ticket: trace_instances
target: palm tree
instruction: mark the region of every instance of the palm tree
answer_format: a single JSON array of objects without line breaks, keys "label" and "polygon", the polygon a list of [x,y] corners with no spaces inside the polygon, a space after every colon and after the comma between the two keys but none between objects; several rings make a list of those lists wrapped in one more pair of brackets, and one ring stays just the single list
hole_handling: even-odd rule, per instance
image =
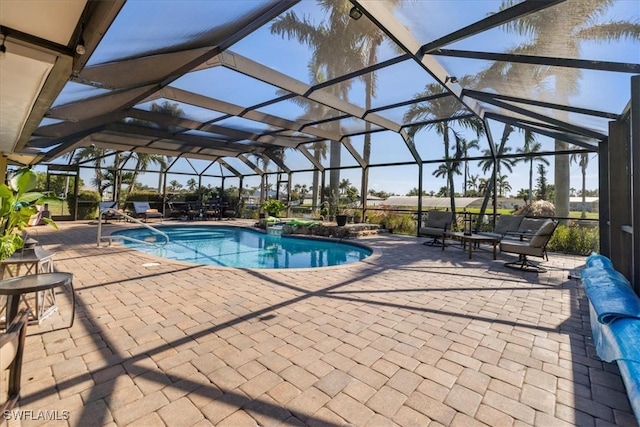
[{"label": "palm tree", "polygon": [[190,178],[187,182],[186,184],[188,189],[192,192],[196,190],[198,186],[198,182],[193,178]]},{"label": "palm tree", "polygon": [[[375,65],[378,60],[377,54],[379,45],[380,46],[384,38],[384,33],[375,25],[369,19],[358,21],[361,25],[360,42],[363,44],[359,50],[362,52],[364,65],[369,66]],[[368,111],[372,108],[372,100],[376,95],[376,72],[370,72],[359,77],[365,82],[365,110]],[[363,151],[363,159],[365,164],[368,165],[370,161],[371,147],[371,122],[365,121],[365,129]],[[363,186],[362,191],[363,195],[368,193],[368,178],[369,168],[363,169]],[[395,8],[400,2],[400,0],[389,0],[386,5],[391,9]],[[365,198],[363,197],[363,204]]]},{"label": "palm tree", "polygon": [[[578,2],[565,2],[507,23],[506,29],[528,38],[530,40],[506,52],[511,54],[535,55],[541,52],[554,52],[559,39],[563,41],[563,57],[580,58],[581,42],[604,42],[628,38],[640,40],[640,23],[621,21],[598,22],[613,4],[615,0],[582,0]],[[549,80],[555,83],[554,102],[568,105],[568,98],[578,90],[580,70],[576,68],[546,67],[539,67],[549,76],[555,77]],[[555,157],[555,175],[554,182],[556,215],[566,218],[569,214],[569,196],[570,186],[569,155],[560,155]],[[565,151],[569,148],[566,141],[555,140],[555,151]],[[501,11],[521,2],[516,0],[502,0]],[[519,64],[510,64],[515,68]]]},{"label": "palm tree", "polygon": [[472,149],[479,149],[479,143],[478,139],[468,141],[464,138],[460,138],[459,150],[461,157],[465,159],[463,162],[464,164],[464,177],[463,194],[466,198],[467,194],[467,189],[469,174],[469,163],[466,159],[469,155],[469,151]]},{"label": "palm tree", "polygon": [[489,182],[491,182],[486,178],[479,178],[478,191],[482,194],[484,195],[487,190],[489,186]]},{"label": "palm tree", "polygon": [[[321,77],[322,81],[334,79],[356,70],[363,68],[363,44],[358,42],[361,32],[353,28],[358,22],[350,18],[349,14],[352,4],[346,0],[324,0],[319,3],[329,16],[328,21],[323,21],[316,26],[309,17],[299,18],[293,11],[289,11],[277,18],[270,26],[271,33],[297,39],[299,43],[307,45],[313,49],[313,55],[308,67],[316,77]],[[330,143],[330,199],[337,200],[340,176],[341,154],[341,142],[333,139]],[[348,102],[348,96],[352,83],[351,79],[325,88],[331,95]],[[329,121],[326,125],[337,134],[340,130],[340,123],[336,121]],[[332,112],[328,110],[324,117],[331,117]]]},{"label": "palm tree", "polygon": [[169,185],[168,190],[172,192],[176,192],[180,190],[183,186],[181,183],[176,180],[173,180],[169,182]]},{"label": "palm tree", "polygon": [[99,148],[92,144],[92,145],[77,150],[73,158],[73,162],[77,164],[82,162],[91,160],[94,164],[95,178],[92,180],[100,195],[101,199],[102,199],[105,189],[109,187],[104,187],[105,176],[105,172],[103,171],[104,159],[107,153],[107,150],[103,148]]},{"label": "palm tree", "polygon": [[506,193],[512,190],[512,188],[509,182],[508,181],[508,176],[506,175],[501,175],[497,177],[497,183],[498,193],[499,197],[504,197]]},{"label": "palm tree", "polygon": [[130,177],[128,194],[133,194],[135,186],[137,177],[139,173],[147,171],[151,164],[159,165],[162,170],[166,169],[171,158],[163,155],[150,154],[144,153],[133,153],[133,157],[136,158],[136,164],[133,172]]},{"label": "palm tree", "polygon": [[470,174],[466,182],[467,182],[467,186],[471,187],[472,191],[476,192],[477,190],[478,192],[478,183],[479,175],[474,175]]},{"label": "palm tree", "polygon": [[[448,179],[451,169],[451,174],[461,175],[462,173],[460,170],[460,163],[456,163],[445,161],[438,166],[432,173],[435,177]],[[446,186],[447,190],[447,195],[451,197],[451,191],[455,190],[452,187]],[[455,198],[455,193],[453,195]]]},{"label": "palm tree", "polygon": [[[507,153],[511,151],[511,147],[506,146],[502,146],[502,149],[497,153],[498,159],[496,176],[499,176],[501,171],[505,169],[511,173],[513,173],[513,167],[515,163],[515,159],[500,157],[500,156]],[[491,171],[494,165],[494,160],[490,149],[485,149],[482,153],[485,159],[479,161],[478,165],[481,169],[484,174]]]},{"label": "palm tree", "polygon": [[[461,137],[451,125],[455,124],[460,128],[472,130],[479,136],[485,131],[481,120],[474,116],[467,116],[468,111],[454,96],[446,96],[413,104],[403,117],[404,123],[430,120],[444,118],[451,118],[451,121],[441,121],[415,125],[410,127],[408,133],[413,141],[417,132],[424,129],[434,129],[438,135],[443,136],[445,161],[449,166],[447,170],[447,180],[449,189],[450,203],[455,223],[455,195],[453,175],[456,166],[459,162],[460,154]],[[426,84],[425,90],[415,95],[414,99],[419,99],[434,95],[448,93],[444,87],[436,83]],[[474,87],[475,77],[465,76],[460,79],[462,87]],[[456,145],[455,161],[450,159],[450,139],[453,135]]]},{"label": "palm tree", "polygon": [[529,162],[529,204],[531,204],[533,200],[533,166],[535,162],[539,162],[548,166],[549,162],[546,158],[535,154],[541,150],[541,143],[534,140],[534,138],[530,132],[526,131],[525,134],[525,142],[523,148],[518,148],[517,152],[525,155],[525,157],[516,160],[516,163],[525,162]]},{"label": "palm tree", "polygon": [[578,164],[581,170],[582,178],[582,209],[581,218],[586,218],[586,171],[589,161],[589,154],[584,152],[580,153],[572,153],[570,158],[572,163],[574,162]]},{"label": "palm tree", "polygon": [[349,179],[342,179],[339,185],[340,192],[343,196],[345,194],[347,189],[352,185]]}]

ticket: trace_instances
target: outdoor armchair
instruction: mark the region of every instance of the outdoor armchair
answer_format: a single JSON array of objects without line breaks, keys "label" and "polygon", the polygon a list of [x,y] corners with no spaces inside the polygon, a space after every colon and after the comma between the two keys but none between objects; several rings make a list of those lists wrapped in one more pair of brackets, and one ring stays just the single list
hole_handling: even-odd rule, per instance
[{"label": "outdoor armchair", "polygon": [[434,210],[428,211],[425,225],[419,229],[419,235],[422,236],[432,237],[432,240],[422,243],[426,245],[433,245],[443,243],[437,239],[444,239],[444,235],[451,227],[453,216],[451,212]]},{"label": "outdoor armchair", "polygon": [[485,236],[492,237],[496,239],[500,240],[508,234],[506,233],[517,232],[523,220],[524,216],[520,215],[500,215],[497,220],[493,231],[489,232],[483,232],[483,231],[476,233]]},{"label": "outdoor armchair", "polygon": [[506,267],[518,269],[526,271],[541,272],[545,272],[546,270],[528,259],[529,256],[539,257],[548,260],[546,248],[558,224],[557,222],[551,219],[545,219],[543,223],[529,239],[503,239],[500,243],[500,252],[517,254],[519,258],[517,262],[509,262],[505,264]]}]

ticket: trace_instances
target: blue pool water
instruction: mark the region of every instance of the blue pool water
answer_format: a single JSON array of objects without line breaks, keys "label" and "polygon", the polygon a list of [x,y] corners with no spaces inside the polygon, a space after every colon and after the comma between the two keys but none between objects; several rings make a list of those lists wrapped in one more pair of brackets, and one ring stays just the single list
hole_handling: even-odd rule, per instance
[{"label": "blue pool water", "polygon": [[[259,232],[239,227],[211,226],[161,226],[156,228],[169,235],[170,243],[161,247],[122,240],[123,244],[149,254],[169,259],[207,265],[243,268],[304,268],[340,265],[359,261],[371,255],[371,250],[357,245],[326,240],[269,235]],[[163,243],[164,238],[144,227],[114,232],[113,235],[125,235],[139,240]]]}]

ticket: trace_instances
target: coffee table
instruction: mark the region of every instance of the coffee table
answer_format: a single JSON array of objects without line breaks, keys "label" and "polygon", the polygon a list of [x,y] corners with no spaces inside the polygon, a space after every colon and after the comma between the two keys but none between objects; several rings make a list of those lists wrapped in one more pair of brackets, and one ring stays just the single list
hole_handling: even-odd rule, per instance
[{"label": "coffee table", "polygon": [[445,241],[446,237],[457,240],[460,240],[462,245],[463,251],[468,244],[468,255],[469,259],[472,259],[472,251],[474,246],[478,246],[479,243],[488,243],[492,244],[493,248],[493,259],[496,260],[497,258],[497,244],[499,243],[499,239],[497,238],[480,234],[466,234],[463,232],[455,232],[449,231],[444,233],[442,244],[442,251],[445,247]]}]

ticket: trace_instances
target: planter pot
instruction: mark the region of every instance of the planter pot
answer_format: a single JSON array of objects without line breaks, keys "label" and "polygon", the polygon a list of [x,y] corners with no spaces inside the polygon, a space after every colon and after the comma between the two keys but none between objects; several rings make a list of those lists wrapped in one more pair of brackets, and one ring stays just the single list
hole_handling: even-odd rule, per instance
[{"label": "planter pot", "polygon": [[338,226],[342,226],[346,225],[347,221],[347,215],[336,215],[336,221]]}]

